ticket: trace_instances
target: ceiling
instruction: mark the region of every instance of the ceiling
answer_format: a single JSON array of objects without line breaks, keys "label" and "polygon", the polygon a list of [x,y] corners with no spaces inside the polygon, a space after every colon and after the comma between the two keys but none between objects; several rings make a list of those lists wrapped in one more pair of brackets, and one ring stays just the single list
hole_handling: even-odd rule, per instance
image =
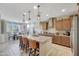
[{"label": "ceiling", "polygon": [[[11,20],[15,20],[19,21],[23,19],[23,15],[22,17],[23,13],[26,13],[26,20],[28,20],[28,12],[30,9],[31,13],[31,19],[33,20],[38,19],[36,17],[37,13],[37,9],[34,9],[34,5],[38,6],[37,5],[39,4],[35,3],[0,3],[0,14],[2,19]],[[41,20],[46,20],[50,17],[55,17],[65,15],[67,15],[77,11],[77,8],[76,3],[39,3],[40,7]],[[65,9],[65,11],[63,12],[60,10]],[[48,16],[45,15],[49,14],[48,15]]]}]

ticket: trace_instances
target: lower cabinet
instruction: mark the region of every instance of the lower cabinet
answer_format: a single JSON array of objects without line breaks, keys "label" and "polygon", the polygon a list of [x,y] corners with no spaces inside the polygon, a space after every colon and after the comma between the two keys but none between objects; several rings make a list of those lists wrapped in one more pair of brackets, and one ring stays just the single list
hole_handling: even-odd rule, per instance
[{"label": "lower cabinet", "polygon": [[61,41],[61,36],[54,36],[53,39],[53,43],[60,44],[62,43],[60,43]]},{"label": "lower cabinet", "polygon": [[53,43],[61,45],[68,47],[70,47],[70,37],[64,36],[53,36],[53,41],[52,39]]},{"label": "lower cabinet", "polygon": [[70,37],[68,37],[62,36],[62,40],[61,38],[62,42],[62,45],[69,47],[70,47]]}]

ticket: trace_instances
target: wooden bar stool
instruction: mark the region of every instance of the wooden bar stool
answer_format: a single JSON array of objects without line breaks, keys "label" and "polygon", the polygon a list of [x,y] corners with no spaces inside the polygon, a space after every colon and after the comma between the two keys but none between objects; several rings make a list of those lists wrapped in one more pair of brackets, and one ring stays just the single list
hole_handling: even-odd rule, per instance
[{"label": "wooden bar stool", "polygon": [[27,37],[22,37],[23,45],[23,51],[25,49],[26,51],[26,53],[29,48],[29,42]]},{"label": "wooden bar stool", "polygon": [[30,55],[37,56],[40,54],[38,53],[37,55],[37,52],[39,52],[39,43],[37,41],[33,40],[29,40],[29,57]]}]

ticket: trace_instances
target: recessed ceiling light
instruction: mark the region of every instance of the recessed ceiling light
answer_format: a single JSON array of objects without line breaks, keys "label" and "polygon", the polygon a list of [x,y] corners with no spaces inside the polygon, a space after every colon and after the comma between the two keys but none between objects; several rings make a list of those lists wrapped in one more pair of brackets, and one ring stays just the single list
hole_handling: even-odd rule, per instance
[{"label": "recessed ceiling light", "polygon": [[48,17],[48,14],[45,15]]},{"label": "recessed ceiling light", "polygon": [[37,9],[37,6],[35,4],[34,9]]},{"label": "recessed ceiling light", "polygon": [[64,12],[67,10],[65,9],[60,10],[63,12]]},{"label": "recessed ceiling light", "polygon": [[29,28],[30,27],[28,23],[27,28]]},{"label": "recessed ceiling light", "polygon": [[26,14],[27,13],[23,13],[24,17]]}]

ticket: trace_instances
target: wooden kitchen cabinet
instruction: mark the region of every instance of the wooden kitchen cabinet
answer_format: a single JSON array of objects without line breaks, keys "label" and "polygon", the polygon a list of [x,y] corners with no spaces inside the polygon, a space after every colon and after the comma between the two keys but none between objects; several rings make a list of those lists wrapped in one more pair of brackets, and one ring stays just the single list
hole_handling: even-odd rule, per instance
[{"label": "wooden kitchen cabinet", "polygon": [[62,20],[56,20],[55,22],[55,26],[56,30],[60,30],[71,31],[72,23],[72,17],[67,18]]},{"label": "wooden kitchen cabinet", "polygon": [[53,36],[53,43],[57,44],[58,42],[58,38],[59,40],[58,36]]},{"label": "wooden kitchen cabinet", "polygon": [[69,26],[68,27],[70,31],[72,27],[72,18],[74,17],[72,17],[68,18],[69,23],[68,21]]},{"label": "wooden kitchen cabinet", "polygon": [[57,44],[61,44],[61,36],[53,36],[53,43]]},{"label": "wooden kitchen cabinet", "polygon": [[41,29],[46,30],[48,29],[48,22],[41,22],[40,25]]},{"label": "wooden kitchen cabinet", "polygon": [[63,21],[63,30],[67,30],[67,28],[66,27],[70,25],[68,23],[67,25],[67,20],[65,18]]},{"label": "wooden kitchen cabinet", "polygon": [[52,43],[57,43],[57,37],[55,36],[53,36]]},{"label": "wooden kitchen cabinet", "polygon": [[58,30],[62,30],[63,26],[62,28],[63,24],[62,21],[64,20],[57,20],[55,23],[55,28]]},{"label": "wooden kitchen cabinet", "polygon": [[53,36],[52,42],[56,44],[68,47],[70,47],[70,37],[68,36],[59,36],[55,35],[57,36]]},{"label": "wooden kitchen cabinet", "polygon": [[62,37],[61,36],[57,36],[58,38],[57,39],[57,43],[61,45],[62,39],[61,41]]},{"label": "wooden kitchen cabinet", "polygon": [[71,47],[70,46],[70,37],[64,36],[63,35],[61,40],[63,41],[61,42],[63,46]]},{"label": "wooden kitchen cabinet", "polygon": [[70,18],[66,18],[68,19],[64,19],[63,22],[63,30],[70,31],[72,26],[72,19]]}]

